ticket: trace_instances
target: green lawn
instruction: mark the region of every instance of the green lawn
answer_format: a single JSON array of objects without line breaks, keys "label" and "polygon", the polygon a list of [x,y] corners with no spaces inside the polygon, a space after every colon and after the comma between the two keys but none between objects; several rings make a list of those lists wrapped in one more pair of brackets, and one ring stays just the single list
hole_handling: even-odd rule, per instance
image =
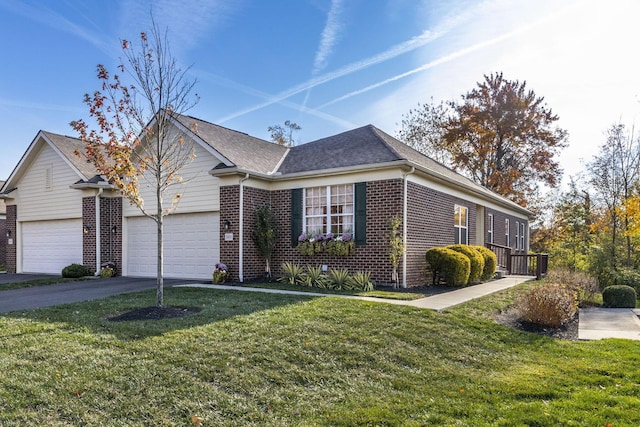
[{"label": "green lawn", "polygon": [[191,317],[172,320],[112,323],[102,319],[111,313],[154,304],[154,291],[47,309],[0,315],[0,425],[93,426],[189,426],[194,415],[204,418],[203,426],[352,426],[356,425],[547,426],[571,425],[594,426],[640,425],[640,342],[621,340],[589,342],[559,341],[517,331],[494,323],[488,316],[491,311],[503,308],[522,287],[483,298],[444,313],[364,301],[185,288],[166,289],[167,304],[200,307],[204,310]]}]

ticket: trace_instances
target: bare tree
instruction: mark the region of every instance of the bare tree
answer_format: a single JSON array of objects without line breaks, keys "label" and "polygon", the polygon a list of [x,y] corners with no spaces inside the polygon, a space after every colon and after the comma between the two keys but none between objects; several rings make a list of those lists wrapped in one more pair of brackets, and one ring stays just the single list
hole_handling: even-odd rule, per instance
[{"label": "bare tree", "polygon": [[270,133],[273,142],[277,143],[284,146],[291,147],[296,145],[296,142],[294,138],[294,132],[301,130],[300,126],[294,122],[289,121],[291,120],[286,120],[283,125],[275,124],[277,125],[269,126],[267,129]]},{"label": "bare tree", "polygon": [[[97,66],[97,76],[102,88],[91,95],[85,93],[84,102],[88,107],[90,116],[97,122],[92,128],[83,119],[71,122],[71,126],[79,133],[86,146],[85,156],[131,203],[139,208],[143,214],[155,221],[157,226],[157,281],[156,306],[163,307],[164,264],[163,259],[164,246],[163,235],[164,217],[174,211],[181,196],[176,186],[182,182],[181,169],[195,158],[194,148],[185,132],[172,123],[174,118],[192,108],[198,101],[198,95],[190,95],[196,82],[187,78],[188,69],[182,69],[171,54],[166,31],[161,32],[152,17],[152,28],[149,34],[142,32],[137,47],[126,40],[122,40],[123,59],[118,67],[123,77],[116,74],[112,76],[102,64]],[[141,190],[141,185],[153,192],[146,205]]]}]

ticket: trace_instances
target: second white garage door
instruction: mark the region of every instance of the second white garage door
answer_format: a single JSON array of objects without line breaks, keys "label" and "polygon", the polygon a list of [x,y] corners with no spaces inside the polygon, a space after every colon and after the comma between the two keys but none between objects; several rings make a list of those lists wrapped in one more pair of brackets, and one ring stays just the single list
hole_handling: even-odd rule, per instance
[{"label": "second white garage door", "polygon": [[81,219],[70,219],[68,220],[61,220],[26,222],[21,223],[22,233],[22,271],[26,273],[36,273],[59,274],[64,267],[73,263],[82,264],[83,236]]},{"label": "second white garage door", "polygon": [[[215,264],[219,259],[219,213],[206,213],[176,214],[164,217],[164,276],[168,278],[203,279],[210,280]],[[144,217],[132,217],[127,219],[127,270],[126,274],[130,276],[147,277],[156,277],[156,252],[157,238],[156,223],[151,219]]]}]

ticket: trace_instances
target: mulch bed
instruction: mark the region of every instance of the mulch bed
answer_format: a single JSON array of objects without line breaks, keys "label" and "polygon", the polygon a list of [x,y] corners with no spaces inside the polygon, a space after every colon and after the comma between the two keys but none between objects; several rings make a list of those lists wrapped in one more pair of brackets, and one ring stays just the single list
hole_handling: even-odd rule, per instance
[{"label": "mulch bed", "polygon": [[578,327],[579,325],[577,312],[574,317],[562,326],[558,328],[551,328],[528,322],[520,321],[518,313],[515,309],[511,308],[495,316],[495,320],[499,323],[522,331],[559,339],[569,340],[573,341],[578,340]]},{"label": "mulch bed", "polygon": [[149,307],[139,308],[120,313],[106,318],[107,321],[119,322],[124,321],[151,320],[158,320],[185,317],[195,314],[201,311],[202,309],[198,307],[159,307],[153,306]]}]

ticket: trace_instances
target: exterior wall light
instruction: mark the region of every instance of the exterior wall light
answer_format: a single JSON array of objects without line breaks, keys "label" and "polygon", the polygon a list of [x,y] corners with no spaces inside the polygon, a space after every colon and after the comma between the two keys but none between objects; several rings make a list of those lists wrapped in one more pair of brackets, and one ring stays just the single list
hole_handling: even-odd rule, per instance
[{"label": "exterior wall light", "polygon": [[6,236],[7,238],[11,238],[12,234],[12,231],[8,229],[6,232]]},{"label": "exterior wall light", "polygon": [[224,230],[229,230],[231,225],[231,223],[228,219],[224,221]]},{"label": "exterior wall light", "polygon": [[92,226],[84,224],[86,225],[83,226],[83,232],[85,235],[89,234],[90,230],[91,232],[91,227]]}]

